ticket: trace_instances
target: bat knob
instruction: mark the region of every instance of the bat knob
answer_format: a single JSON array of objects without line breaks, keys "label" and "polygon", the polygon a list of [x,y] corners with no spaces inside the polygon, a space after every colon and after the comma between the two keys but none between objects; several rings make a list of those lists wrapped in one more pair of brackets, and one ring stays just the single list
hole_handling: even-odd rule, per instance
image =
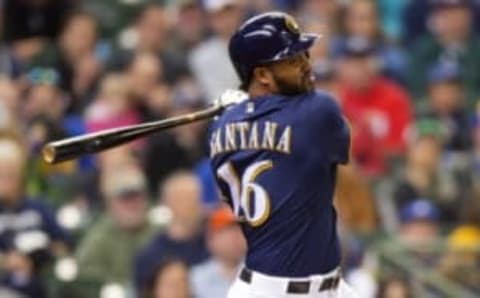
[{"label": "bat knob", "polygon": [[56,155],[56,151],[55,147],[50,144],[46,144],[42,150],[42,154],[44,161],[50,164],[54,163]]}]

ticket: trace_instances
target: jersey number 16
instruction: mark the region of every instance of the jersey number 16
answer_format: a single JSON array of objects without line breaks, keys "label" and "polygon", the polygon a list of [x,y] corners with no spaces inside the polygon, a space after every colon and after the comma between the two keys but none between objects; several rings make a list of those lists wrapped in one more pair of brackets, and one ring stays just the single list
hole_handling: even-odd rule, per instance
[{"label": "jersey number 16", "polygon": [[243,214],[247,222],[253,227],[257,227],[263,224],[269,217],[271,207],[270,198],[267,191],[259,184],[255,180],[260,174],[272,168],[273,166],[272,161],[268,160],[256,162],[248,166],[240,179],[231,162],[228,162],[219,167],[216,174],[229,185],[232,201],[233,212],[237,217],[241,217]]}]

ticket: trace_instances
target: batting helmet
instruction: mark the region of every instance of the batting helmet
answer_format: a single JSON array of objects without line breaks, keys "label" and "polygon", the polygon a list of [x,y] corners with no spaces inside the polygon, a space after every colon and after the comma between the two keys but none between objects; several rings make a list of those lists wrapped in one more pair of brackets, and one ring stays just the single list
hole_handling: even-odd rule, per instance
[{"label": "batting helmet", "polygon": [[239,28],[231,38],[229,44],[229,52],[230,58],[235,69],[243,84],[248,84],[250,80],[254,68],[263,64],[281,60],[287,58],[310,48],[319,36],[318,34],[301,33],[298,25],[291,15],[281,12],[269,12],[250,18],[244,23]]}]

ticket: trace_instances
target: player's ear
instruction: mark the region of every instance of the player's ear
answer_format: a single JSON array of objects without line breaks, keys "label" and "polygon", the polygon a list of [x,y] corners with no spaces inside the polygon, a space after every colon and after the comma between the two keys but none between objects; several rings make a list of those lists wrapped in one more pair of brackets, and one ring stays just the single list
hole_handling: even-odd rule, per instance
[{"label": "player's ear", "polygon": [[273,81],[273,77],[269,69],[265,67],[256,67],[253,72],[253,76],[256,81],[261,85],[266,87],[271,85]]}]

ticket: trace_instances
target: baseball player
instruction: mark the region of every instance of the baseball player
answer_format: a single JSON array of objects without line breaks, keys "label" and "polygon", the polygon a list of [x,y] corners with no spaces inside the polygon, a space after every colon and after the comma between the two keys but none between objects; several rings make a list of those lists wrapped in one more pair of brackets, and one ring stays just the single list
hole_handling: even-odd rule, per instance
[{"label": "baseball player", "polygon": [[229,108],[213,123],[209,133],[209,142],[211,162],[220,191],[240,221],[248,246],[246,260],[228,294],[228,298],[331,297],[357,297],[340,276],[340,252],[336,228],[336,213],[332,204],[337,169],[337,165],[348,163],[350,142],[349,129],[334,99],[328,93],[314,91],[314,81],[308,51],[318,37],[314,34],[301,33],[298,25],[290,15],[279,12],[270,12],[250,18],[242,25],[231,38],[229,45],[230,58],[241,81],[241,89],[248,93],[248,99]]}]

